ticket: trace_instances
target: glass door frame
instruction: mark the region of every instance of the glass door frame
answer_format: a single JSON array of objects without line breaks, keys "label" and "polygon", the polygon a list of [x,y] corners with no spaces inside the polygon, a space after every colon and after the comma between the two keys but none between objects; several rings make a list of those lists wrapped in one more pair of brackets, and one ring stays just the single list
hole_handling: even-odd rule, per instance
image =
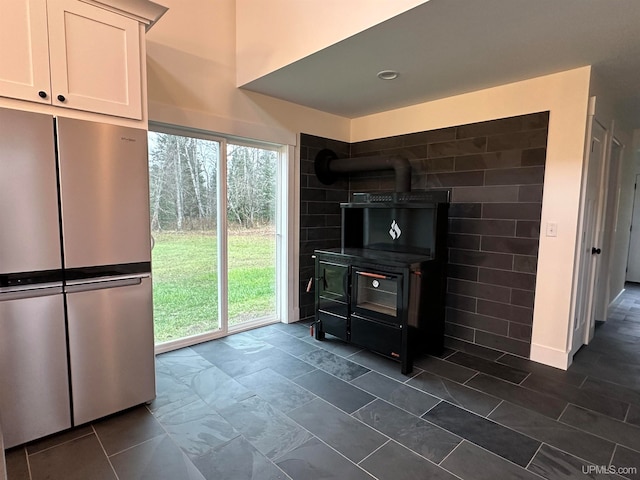
[{"label": "glass door frame", "polygon": [[[220,146],[217,173],[217,219],[216,223],[218,284],[218,329],[160,343],[155,345],[155,353],[159,354],[186,347],[265,325],[282,322],[287,316],[287,307],[289,300],[288,290],[289,256],[288,252],[290,216],[288,205],[293,200],[289,180],[289,172],[292,159],[291,150],[289,146],[229,136],[222,136],[199,130],[153,122],[149,122],[149,131],[171,135],[177,135],[218,142]],[[276,308],[274,318],[260,318],[229,327],[228,322],[228,247],[227,235],[228,231],[227,206],[227,143],[278,152],[276,178],[276,253],[275,304]]]}]

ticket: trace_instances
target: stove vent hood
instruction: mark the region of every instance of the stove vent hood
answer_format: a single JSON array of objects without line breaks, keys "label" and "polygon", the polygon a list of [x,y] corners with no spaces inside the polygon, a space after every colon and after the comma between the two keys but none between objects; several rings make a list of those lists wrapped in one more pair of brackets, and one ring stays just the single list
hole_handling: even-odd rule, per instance
[{"label": "stove vent hood", "polygon": [[411,191],[411,167],[410,162],[406,158],[399,156],[379,156],[348,158],[339,159],[334,151],[327,149],[323,149],[316,155],[315,162],[315,173],[320,182],[326,185],[332,184],[342,175],[358,172],[364,172],[386,170],[394,170],[395,174],[395,192],[407,192]]}]

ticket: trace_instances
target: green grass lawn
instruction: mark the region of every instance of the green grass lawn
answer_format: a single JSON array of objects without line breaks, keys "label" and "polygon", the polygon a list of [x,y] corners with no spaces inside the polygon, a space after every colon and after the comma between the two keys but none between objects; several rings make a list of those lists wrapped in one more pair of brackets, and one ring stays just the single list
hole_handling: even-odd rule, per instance
[{"label": "green grass lawn", "polygon": [[[155,337],[157,343],[209,331],[218,328],[217,253],[217,238],[214,232],[159,233],[155,232],[155,244],[152,255]],[[228,296],[229,324],[233,325],[251,319],[275,313],[275,235],[261,230],[252,231],[230,232],[228,238]]]}]

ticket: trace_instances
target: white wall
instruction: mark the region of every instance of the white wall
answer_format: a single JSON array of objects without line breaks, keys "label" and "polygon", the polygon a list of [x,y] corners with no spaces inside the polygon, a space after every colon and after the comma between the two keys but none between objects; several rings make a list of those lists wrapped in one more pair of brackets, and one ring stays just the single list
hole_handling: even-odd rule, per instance
[{"label": "white wall", "polygon": [[348,141],[350,126],[348,119],[253,93],[244,92],[236,88],[235,25],[235,0],[161,0],[170,9],[147,34],[147,57],[149,116],[150,121],[184,126],[214,132],[285,144],[295,145],[297,132],[314,132],[319,135]]},{"label": "white wall", "polygon": [[352,121],[351,141],[358,141],[542,111],[550,111],[544,193],[541,219],[543,227],[548,222],[558,223],[557,237],[540,237],[534,313],[531,359],[565,369],[568,364],[571,300],[577,232],[580,192],[591,67],[583,67],[577,69],[462,95],[359,118]]},{"label": "white wall", "polygon": [[375,25],[427,1],[421,0],[236,0],[236,14],[237,36],[236,51],[238,60],[237,85],[241,86]]}]

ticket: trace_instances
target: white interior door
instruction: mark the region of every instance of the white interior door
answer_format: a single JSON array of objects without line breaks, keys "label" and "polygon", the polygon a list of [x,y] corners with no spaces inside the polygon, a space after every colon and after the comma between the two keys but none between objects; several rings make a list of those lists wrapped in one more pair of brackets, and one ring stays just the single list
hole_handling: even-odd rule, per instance
[{"label": "white interior door", "polygon": [[640,195],[637,186],[640,181],[640,175],[636,175],[632,220],[628,258],[626,281],[640,283]]},{"label": "white interior door", "polygon": [[602,252],[600,256],[598,272],[596,276],[595,299],[595,321],[607,321],[608,307],[612,297],[611,286],[611,269],[614,253],[614,245],[617,227],[620,175],[620,165],[622,157],[623,147],[620,142],[613,138],[609,148],[608,160],[605,167],[606,174],[603,179],[603,218],[600,223],[599,236],[601,240]]},{"label": "white interior door", "polygon": [[582,346],[589,341],[592,335],[595,323],[594,318],[594,294],[599,254],[597,253],[600,249],[598,234],[600,228],[602,204],[602,181],[604,161],[606,129],[596,121],[593,121],[586,178],[579,261],[579,267],[574,326],[572,341],[572,355]]}]

